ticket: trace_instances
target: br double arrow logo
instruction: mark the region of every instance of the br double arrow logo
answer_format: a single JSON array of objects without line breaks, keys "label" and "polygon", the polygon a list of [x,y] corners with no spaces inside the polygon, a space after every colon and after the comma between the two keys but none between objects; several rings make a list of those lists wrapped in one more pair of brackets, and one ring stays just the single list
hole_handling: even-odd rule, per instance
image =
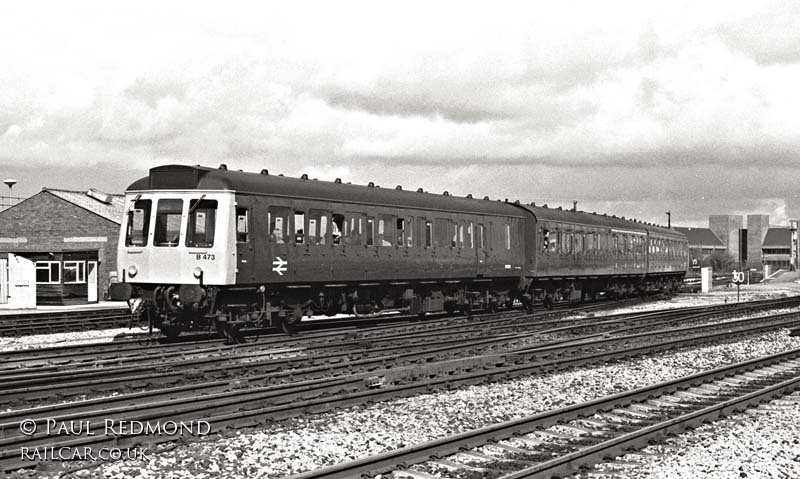
[{"label": "br double arrow logo", "polygon": [[282,276],[287,270],[288,261],[284,261],[281,257],[276,257],[276,261],[273,261],[273,266],[272,270]]}]

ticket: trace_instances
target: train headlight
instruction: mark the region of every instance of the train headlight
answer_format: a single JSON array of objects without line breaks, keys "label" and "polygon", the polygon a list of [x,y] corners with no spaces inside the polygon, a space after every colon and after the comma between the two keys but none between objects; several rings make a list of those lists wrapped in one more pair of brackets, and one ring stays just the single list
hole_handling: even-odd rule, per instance
[{"label": "train headlight", "polygon": [[135,265],[131,265],[127,270],[129,278],[130,277],[134,277],[138,273],[138,269]]},{"label": "train headlight", "polygon": [[198,279],[202,276],[203,272],[201,268],[200,267],[196,267],[195,269],[194,267],[193,273],[194,277]]}]

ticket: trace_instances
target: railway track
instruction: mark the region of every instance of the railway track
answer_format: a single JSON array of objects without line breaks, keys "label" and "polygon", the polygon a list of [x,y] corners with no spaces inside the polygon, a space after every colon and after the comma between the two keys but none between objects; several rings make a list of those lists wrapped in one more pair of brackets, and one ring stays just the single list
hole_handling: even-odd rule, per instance
[{"label": "railway track", "polygon": [[[55,436],[20,436],[20,423],[27,418],[42,421],[52,417],[62,421],[98,421],[110,417],[122,420],[145,421],[206,419],[216,428],[253,426],[267,420],[275,420],[342,407],[489,381],[583,366],[687,345],[725,339],[800,322],[796,313],[789,313],[783,323],[779,319],[761,318],[762,324],[746,326],[744,319],[739,329],[730,325],[712,335],[701,334],[665,341],[663,331],[651,332],[652,337],[663,339],[658,343],[643,341],[632,345],[630,335],[620,335],[603,339],[593,349],[586,343],[507,352],[402,366],[395,364],[388,369],[381,369],[379,365],[386,365],[385,358],[377,358],[373,367],[357,372],[357,361],[334,368],[329,365],[244,377],[240,373],[225,381],[209,381],[188,385],[176,381],[176,386],[119,396],[10,412],[0,415],[0,464],[6,469],[15,467],[14,459],[26,444],[64,444],[95,445],[109,438],[67,438]],[[19,390],[20,394],[33,394],[36,388],[30,386]],[[74,384],[75,388],[86,387],[86,380]],[[130,442],[145,438],[124,438]],[[63,389],[72,386],[65,383],[58,388]],[[123,378],[120,383],[130,382],[131,378]],[[691,326],[698,332],[703,327]],[[618,347],[608,347],[615,341]],[[641,340],[642,332],[635,335]]]},{"label": "railway track", "polygon": [[0,315],[0,337],[16,337],[28,335],[98,330],[113,328],[131,327],[131,311],[127,308],[103,309],[94,309],[52,312],[18,313]]},{"label": "railway track", "polygon": [[[232,379],[259,385],[266,385],[368,372],[417,364],[431,365],[463,357],[511,352],[528,355],[527,361],[550,356],[577,354],[602,348],[609,350],[637,343],[648,344],[655,337],[677,337],[714,331],[718,326],[704,324],[708,320],[733,311],[717,307],[708,309],[692,308],[566,321],[532,322],[523,317],[491,319],[478,323],[461,322],[405,331],[389,328],[378,334],[369,330],[364,337],[345,335],[315,335],[307,340],[293,339],[294,343],[280,343],[274,338],[246,345],[213,345],[166,351],[151,347],[119,352],[104,358],[77,356],[90,362],[77,361],[74,355],[66,359],[62,356],[35,359],[0,355],[0,387],[5,391],[0,396],[0,404],[11,404],[35,400],[65,400],[79,395],[102,394],[119,390],[130,391],[150,386],[165,387],[172,385]],[[786,322],[772,316],[727,323],[726,327],[739,333],[740,327],[769,329],[793,323],[793,315],[788,313]],[[676,326],[688,322],[684,327],[659,332],[658,327]],[[649,328],[651,332],[635,333]]]},{"label": "railway track", "polygon": [[570,474],[605,458],[613,457],[630,448],[640,448],[667,435],[800,390],[800,349],[720,368],[651,386],[566,407],[428,442],[293,476],[292,479],[324,479],[366,477],[390,473],[397,477],[428,479],[445,474],[456,477],[479,476],[504,479],[545,478]]}]

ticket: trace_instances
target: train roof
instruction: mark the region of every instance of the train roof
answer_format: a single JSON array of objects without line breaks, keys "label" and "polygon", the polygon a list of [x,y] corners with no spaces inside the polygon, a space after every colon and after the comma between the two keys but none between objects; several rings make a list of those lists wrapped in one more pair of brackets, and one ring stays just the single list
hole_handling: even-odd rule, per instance
[{"label": "train roof", "polygon": [[366,186],[316,180],[270,175],[265,172],[255,173],[211,168],[199,166],[172,165],[151,168],[149,176],[139,179],[128,187],[127,192],[138,192],[150,190],[228,190],[243,194],[265,195],[336,202],[412,208],[489,215],[497,215],[511,217],[522,217],[523,213],[510,204],[503,202],[468,198],[370,186]]},{"label": "train roof", "polygon": [[685,240],[685,235],[673,229],[626,219],[619,217],[586,212],[519,204],[517,206],[524,209],[534,215],[538,221],[548,221],[609,228],[646,233],[657,234]]}]

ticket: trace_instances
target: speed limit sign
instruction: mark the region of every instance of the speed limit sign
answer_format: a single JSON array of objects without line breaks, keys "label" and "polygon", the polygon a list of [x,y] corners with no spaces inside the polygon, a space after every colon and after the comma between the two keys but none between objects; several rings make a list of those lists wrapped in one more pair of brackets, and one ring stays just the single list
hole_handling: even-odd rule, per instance
[{"label": "speed limit sign", "polygon": [[745,275],[743,271],[738,271],[734,270],[732,273],[732,282],[735,283],[743,283],[745,280]]}]

